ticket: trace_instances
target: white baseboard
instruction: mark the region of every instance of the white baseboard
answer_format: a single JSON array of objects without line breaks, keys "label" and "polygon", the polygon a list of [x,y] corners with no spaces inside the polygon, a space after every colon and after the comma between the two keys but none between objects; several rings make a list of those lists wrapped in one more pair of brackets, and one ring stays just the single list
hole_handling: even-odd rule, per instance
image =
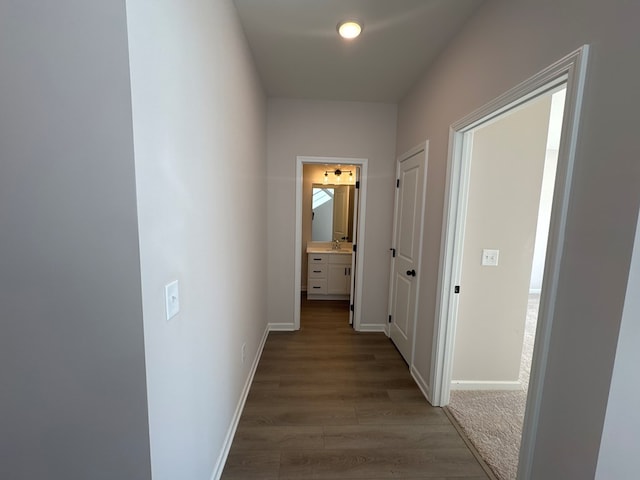
[{"label": "white baseboard", "polygon": [[224,441],[222,450],[215,465],[211,476],[211,480],[219,480],[222,474],[235,434],[250,388],[270,330],[270,325],[267,325],[264,333],[259,345],[248,376],[239,399],[238,403]]},{"label": "white baseboard", "polygon": [[363,332],[377,332],[386,333],[386,327],[385,325],[375,324],[360,324],[358,331]]},{"label": "white baseboard", "polygon": [[291,323],[270,323],[268,326],[268,330],[271,331],[294,331],[294,325]]},{"label": "white baseboard", "polygon": [[522,384],[518,381],[471,381],[453,380],[451,383],[451,390],[522,390]]},{"label": "white baseboard", "polygon": [[422,393],[424,395],[428,402],[432,404],[430,388],[426,381],[423,378],[417,369],[412,365],[410,369],[411,374]]}]

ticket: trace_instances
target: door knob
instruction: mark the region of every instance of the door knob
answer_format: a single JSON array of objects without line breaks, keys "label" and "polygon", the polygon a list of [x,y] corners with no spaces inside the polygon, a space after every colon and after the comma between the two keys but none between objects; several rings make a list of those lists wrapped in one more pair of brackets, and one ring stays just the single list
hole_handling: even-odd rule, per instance
[{"label": "door knob", "polygon": [[411,276],[415,277],[416,276],[416,272],[415,269],[411,269],[413,270],[409,270],[406,272],[407,276]]}]

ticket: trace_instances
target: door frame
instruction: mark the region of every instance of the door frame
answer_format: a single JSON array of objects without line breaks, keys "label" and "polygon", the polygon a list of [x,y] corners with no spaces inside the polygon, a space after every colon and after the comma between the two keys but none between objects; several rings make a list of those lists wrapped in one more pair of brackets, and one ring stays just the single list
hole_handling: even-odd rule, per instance
[{"label": "door frame", "polygon": [[360,167],[359,184],[358,219],[356,238],[357,238],[355,284],[355,300],[352,292],[350,301],[354,301],[354,310],[353,327],[356,331],[360,330],[362,307],[361,309],[364,242],[366,203],[366,187],[368,159],[362,158],[332,157],[296,156],[296,198],[294,262],[294,330],[300,330],[301,288],[302,226],[302,201],[303,179],[303,164],[350,164]]},{"label": "door frame", "polygon": [[[424,154],[424,169],[422,181],[424,182],[423,194],[421,199],[418,199],[421,203],[420,207],[423,214],[426,210],[426,199],[427,193],[428,171],[429,139],[421,143],[403,154],[398,156],[396,160],[396,173],[395,177],[396,181],[399,179],[401,164],[404,161],[423,152]],[[419,239],[419,250],[417,263],[419,267],[416,281],[415,317],[413,322],[412,343],[409,365],[410,369],[413,367],[416,342],[416,327],[419,308],[420,291],[420,287],[422,275],[422,255],[424,240],[424,216],[421,220]],[[393,304],[395,265],[395,259],[392,254],[390,261],[390,277],[388,307],[388,316],[392,315],[394,305]],[[392,239],[392,248],[396,247],[394,244],[396,239],[397,229],[399,201],[399,188],[395,187]],[[391,323],[387,323],[385,332],[388,337],[391,337]]]},{"label": "door frame", "polygon": [[577,143],[577,136],[587,68],[588,45],[585,45],[450,126],[446,188],[441,245],[441,254],[438,280],[431,371],[432,404],[444,407],[449,402],[458,299],[453,288],[460,283],[463,231],[465,221],[470,167],[467,161],[469,142],[463,141],[465,135],[476,127],[492,120],[561,84],[565,84],[567,89],[547,248],[530,380],[523,429],[518,472],[518,479],[530,479],[532,461],[538,423],[557,292],[570,196],[570,190]]}]

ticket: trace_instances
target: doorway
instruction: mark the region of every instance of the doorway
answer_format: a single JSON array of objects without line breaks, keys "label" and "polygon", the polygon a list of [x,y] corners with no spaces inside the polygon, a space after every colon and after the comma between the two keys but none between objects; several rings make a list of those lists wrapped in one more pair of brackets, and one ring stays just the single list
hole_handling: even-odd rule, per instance
[{"label": "doorway", "polygon": [[470,168],[467,195],[466,217],[462,227],[463,232],[460,287],[453,352],[452,379],[449,409],[475,447],[501,480],[515,479],[537,318],[536,313],[540,293],[551,211],[564,102],[565,87],[561,85],[496,118],[467,132],[465,138]]},{"label": "doorway", "polygon": [[[555,303],[560,266],[564,244],[564,234],[570,195],[571,178],[576,148],[576,142],[586,71],[588,46],[583,46],[466,117],[452,125],[443,228],[441,263],[438,288],[439,292],[434,333],[434,352],[432,356],[430,385],[433,405],[445,406],[449,403],[453,366],[453,349],[459,304],[460,292],[475,286],[461,283],[462,254],[464,242],[464,223],[467,213],[470,164],[463,159],[468,158],[469,141],[465,142],[465,135],[480,125],[493,121],[508,111],[520,108],[529,101],[564,84],[566,85],[566,98],[559,151],[544,271],[544,284],[541,294],[529,387],[527,396],[518,467],[518,478],[524,480],[530,479],[534,447],[544,383],[546,360],[549,347],[552,321],[555,313]],[[494,247],[488,247],[479,260],[485,259],[489,262],[500,261],[500,253]]]},{"label": "doorway", "polygon": [[347,300],[343,303],[348,312],[349,323],[358,331],[360,324],[360,303],[362,287],[362,253],[366,197],[366,181],[367,159],[327,157],[301,157],[297,158],[296,189],[296,219],[294,329],[298,330],[300,326],[302,295],[315,301],[336,301]]}]

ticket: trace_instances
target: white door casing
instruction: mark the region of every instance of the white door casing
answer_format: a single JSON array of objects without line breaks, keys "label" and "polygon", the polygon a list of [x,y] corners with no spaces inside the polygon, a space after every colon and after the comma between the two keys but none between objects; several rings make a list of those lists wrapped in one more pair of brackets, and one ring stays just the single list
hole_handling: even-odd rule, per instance
[{"label": "white door casing", "polygon": [[418,293],[423,236],[423,232],[427,170],[428,141],[398,158],[397,165],[397,176],[393,239],[390,291],[390,318],[389,333],[392,340],[408,364],[412,365],[418,298]]},{"label": "white door casing", "polygon": [[[355,188],[353,198],[353,212],[352,235],[352,244],[357,245],[359,240],[358,237],[359,213],[360,189],[360,166],[355,166]],[[355,252],[352,255],[352,260],[350,274],[350,296],[351,302],[349,316],[349,324],[354,326],[354,310],[356,302],[356,279],[357,269],[356,269],[358,257]]]}]

